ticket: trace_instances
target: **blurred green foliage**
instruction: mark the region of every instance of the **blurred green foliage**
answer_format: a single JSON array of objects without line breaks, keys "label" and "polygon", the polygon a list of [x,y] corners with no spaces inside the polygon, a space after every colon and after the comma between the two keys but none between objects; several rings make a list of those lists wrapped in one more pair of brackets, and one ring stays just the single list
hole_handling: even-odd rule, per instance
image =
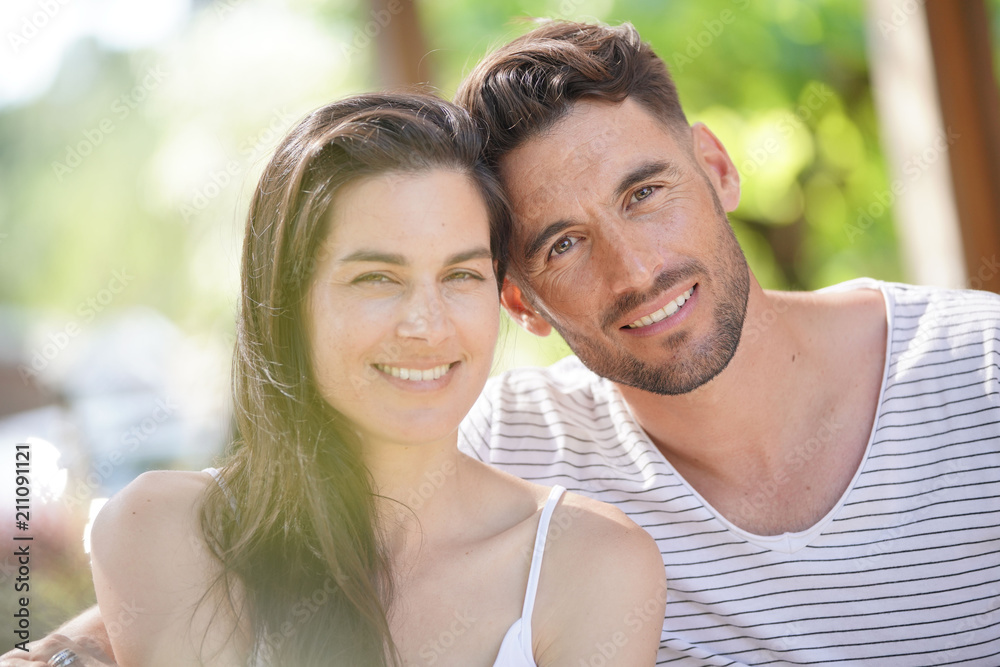
[{"label": "blurred green foliage", "polygon": [[[355,1],[279,3],[217,0],[197,7],[177,33],[152,47],[131,51],[113,51],[93,39],[77,42],[66,56],[56,82],[43,96],[25,105],[0,109],[0,273],[0,302],[51,309],[69,318],[121,268],[136,278],[111,306],[146,303],[166,313],[189,331],[229,332],[237,283],[239,241],[248,192],[263,161],[281,133],[308,110],[334,97],[374,87],[373,46],[361,30],[371,18],[367,3]],[[724,142],[743,175],[743,200],[731,219],[756,275],[765,287],[810,289],[860,275],[903,280],[890,211],[882,212],[862,234],[848,231],[887,185],[867,71],[863,6],[858,0],[702,0],[696,3],[641,0],[434,0],[418,4],[436,87],[447,97],[483,53],[531,27],[520,16],[632,22],[672,68],[691,122],[704,121]],[[506,353],[500,365],[547,360],[565,353],[563,346],[540,344],[519,333],[517,349]]]}]

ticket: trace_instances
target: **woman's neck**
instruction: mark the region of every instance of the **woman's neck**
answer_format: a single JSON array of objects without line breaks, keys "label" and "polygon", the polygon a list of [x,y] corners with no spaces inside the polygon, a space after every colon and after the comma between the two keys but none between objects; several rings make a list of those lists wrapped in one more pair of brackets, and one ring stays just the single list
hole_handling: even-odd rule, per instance
[{"label": "woman's neck", "polygon": [[416,445],[379,442],[364,442],[365,462],[373,478],[375,491],[378,495],[376,505],[383,538],[391,553],[403,553],[429,535],[434,535],[454,522],[456,512],[463,511],[462,499],[468,497],[468,493],[462,490],[469,486],[470,460],[457,449],[457,433],[444,440]]}]

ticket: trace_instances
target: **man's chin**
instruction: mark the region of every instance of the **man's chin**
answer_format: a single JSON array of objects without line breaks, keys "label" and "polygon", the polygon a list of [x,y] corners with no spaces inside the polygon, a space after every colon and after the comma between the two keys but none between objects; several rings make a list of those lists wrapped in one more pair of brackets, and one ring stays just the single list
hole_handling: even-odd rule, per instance
[{"label": "man's chin", "polygon": [[695,352],[692,358],[682,361],[677,360],[675,351],[670,353],[675,359],[669,363],[653,364],[634,357],[627,357],[621,354],[614,355],[604,354],[592,349],[580,349],[570,346],[586,367],[598,375],[618,384],[627,386],[653,394],[665,396],[673,396],[689,394],[711,382],[726,369],[735,354],[739,341],[739,335],[733,336],[719,336],[712,347]]}]

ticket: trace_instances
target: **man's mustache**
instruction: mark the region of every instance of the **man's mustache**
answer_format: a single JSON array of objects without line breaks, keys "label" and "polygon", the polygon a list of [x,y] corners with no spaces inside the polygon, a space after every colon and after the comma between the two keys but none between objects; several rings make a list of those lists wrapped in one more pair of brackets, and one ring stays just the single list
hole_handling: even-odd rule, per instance
[{"label": "man's mustache", "polygon": [[667,269],[658,274],[651,288],[644,292],[633,291],[619,295],[607,309],[602,318],[602,328],[608,329],[617,325],[623,317],[643,304],[652,302],[665,292],[673,288],[683,281],[699,274],[705,275],[704,266],[696,260],[691,260],[681,265]]}]

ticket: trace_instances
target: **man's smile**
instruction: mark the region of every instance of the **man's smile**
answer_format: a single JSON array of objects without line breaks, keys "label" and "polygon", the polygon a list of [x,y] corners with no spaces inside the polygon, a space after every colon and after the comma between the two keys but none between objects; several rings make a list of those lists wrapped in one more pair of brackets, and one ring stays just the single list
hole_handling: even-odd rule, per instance
[{"label": "man's smile", "polygon": [[692,295],[695,289],[695,285],[688,289],[688,290],[669,302],[664,306],[650,314],[646,315],[627,325],[627,328],[633,329],[645,327],[670,317],[676,313]]}]

